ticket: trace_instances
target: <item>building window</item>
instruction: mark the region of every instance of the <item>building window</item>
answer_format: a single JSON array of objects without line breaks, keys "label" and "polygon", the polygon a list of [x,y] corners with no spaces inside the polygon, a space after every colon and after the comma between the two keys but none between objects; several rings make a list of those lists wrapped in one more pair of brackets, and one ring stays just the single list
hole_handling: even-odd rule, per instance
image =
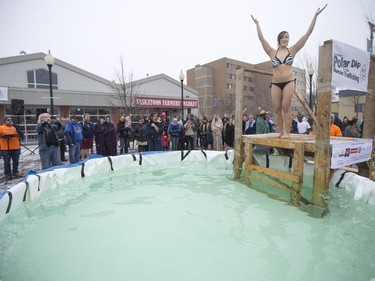
[{"label": "building window", "polygon": [[91,118],[90,117],[90,121],[95,123],[98,122],[100,117],[104,117],[103,118],[107,115],[111,115],[111,114],[110,110],[103,108],[99,109],[95,108],[88,108],[76,107],[72,107],[70,108],[70,112],[71,116],[73,114],[77,115],[81,120],[81,116],[86,113],[89,113]]},{"label": "building window", "polygon": [[355,112],[364,112],[365,106],[366,105],[362,103],[360,104],[355,104]]},{"label": "building window", "polygon": [[[50,85],[49,80],[49,71],[44,69],[39,69],[35,70],[29,71],[27,73],[27,78],[28,88],[30,88],[49,89]],[[52,72],[52,85],[53,89],[58,89],[58,83],[57,74]]]},{"label": "building window", "polygon": [[231,63],[227,63],[227,69],[232,69],[232,64]]},{"label": "building window", "polygon": [[227,84],[227,89],[233,89],[234,88],[232,84]]},{"label": "building window", "polygon": [[231,79],[236,80],[236,75],[234,74],[230,74],[229,77]]}]

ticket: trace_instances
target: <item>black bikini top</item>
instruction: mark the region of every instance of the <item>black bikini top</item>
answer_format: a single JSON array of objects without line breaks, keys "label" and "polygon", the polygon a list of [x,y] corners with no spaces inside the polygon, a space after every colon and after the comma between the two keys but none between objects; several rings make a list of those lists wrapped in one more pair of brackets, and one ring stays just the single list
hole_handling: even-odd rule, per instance
[{"label": "black bikini top", "polygon": [[293,64],[294,58],[290,53],[288,48],[288,53],[283,62],[277,57],[277,54],[279,49],[277,49],[276,53],[273,59],[271,61],[273,69],[274,68],[278,67],[280,64],[291,65]]}]

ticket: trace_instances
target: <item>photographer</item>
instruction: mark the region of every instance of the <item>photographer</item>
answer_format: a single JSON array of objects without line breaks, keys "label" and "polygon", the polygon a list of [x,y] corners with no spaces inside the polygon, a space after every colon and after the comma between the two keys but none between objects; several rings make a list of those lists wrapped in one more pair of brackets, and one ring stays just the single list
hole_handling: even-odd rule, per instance
[{"label": "photographer", "polygon": [[61,161],[60,160],[60,152],[59,148],[60,144],[59,139],[56,132],[55,125],[51,125],[51,119],[49,113],[41,113],[38,118],[38,122],[36,126],[36,130],[38,134],[38,141],[40,158],[43,170],[51,167],[60,165]]}]

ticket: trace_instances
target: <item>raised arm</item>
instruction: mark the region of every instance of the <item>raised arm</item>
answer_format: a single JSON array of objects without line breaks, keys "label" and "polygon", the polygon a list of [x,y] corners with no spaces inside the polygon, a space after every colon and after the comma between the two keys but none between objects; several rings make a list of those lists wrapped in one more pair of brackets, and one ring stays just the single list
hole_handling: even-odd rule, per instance
[{"label": "raised arm", "polygon": [[309,37],[312,33],[315,26],[316,21],[319,14],[326,8],[327,4],[321,9],[319,7],[317,11],[316,11],[311,23],[306,33],[298,40],[296,44],[290,47],[290,52],[294,55],[304,46],[307,41]]},{"label": "raised arm", "polygon": [[252,14],[251,16],[253,20],[256,25],[258,37],[261,43],[264,50],[268,55],[271,59],[272,58],[275,52],[275,51],[266,40],[264,37],[260,27],[259,22]]}]

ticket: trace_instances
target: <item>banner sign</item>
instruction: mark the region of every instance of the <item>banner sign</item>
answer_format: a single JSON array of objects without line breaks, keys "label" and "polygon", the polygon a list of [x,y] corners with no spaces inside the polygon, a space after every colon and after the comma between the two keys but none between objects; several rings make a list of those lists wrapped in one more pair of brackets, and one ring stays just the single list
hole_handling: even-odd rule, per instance
[{"label": "banner sign", "polygon": [[8,88],[6,87],[0,87],[0,101],[8,101]]},{"label": "banner sign", "polygon": [[349,45],[337,41],[333,41],[332,53],[332,87],[344,90],[348,89],[352,90],[356,90],[360,91],[367,92],[368,78],[370,62],[370,54],[364,51]]},{"label": "banner sign", "polygon": [[[143,107],[162,108],[182,108],[181,103],[181,99],[156,98],[146,97],[136,97],[135,100],[135,106],[138,107]],[[185,100],[185,98],[183,102],[184,108],[197,108],[198,106],[198,101],[196,100]]]},{"label": "banner sign", "polygon": [[371,159],[372,150],[372,146],[373,142],[372,139],[361,139],[357,141],[342,143],[332,144],[332,148],[331,167],[333,169],[346,166],[367,161]]}]

